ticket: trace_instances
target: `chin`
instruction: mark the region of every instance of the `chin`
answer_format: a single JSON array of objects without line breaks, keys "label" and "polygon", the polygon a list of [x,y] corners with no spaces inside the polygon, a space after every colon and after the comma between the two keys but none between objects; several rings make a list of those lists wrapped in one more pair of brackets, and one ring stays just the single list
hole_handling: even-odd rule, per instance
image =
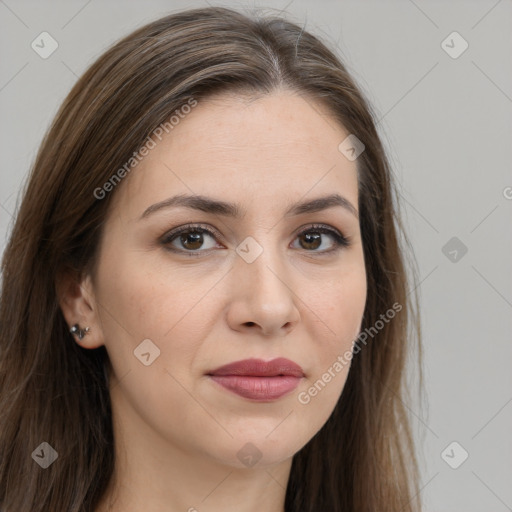
[{"label": "chin", "polygon": [[299,435],[298,429],[293,428],[283,429],[278,433],[280,427],[276,428],[283,419],[276,420],[247,424],[236,433],[232,432],[233,438],[224,437],[224,441],[220,444],[218,440],[214,443],[217,449],[215,454],[211,454],[215,459],[223,464],[236,468],[259,469],[272,467],[290,459],[309,441],[310,437],[303,434]]}]

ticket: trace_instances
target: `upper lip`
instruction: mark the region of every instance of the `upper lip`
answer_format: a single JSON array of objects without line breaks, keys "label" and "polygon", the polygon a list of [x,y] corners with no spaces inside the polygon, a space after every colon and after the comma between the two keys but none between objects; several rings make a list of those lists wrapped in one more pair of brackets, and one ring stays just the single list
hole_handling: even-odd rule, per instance
[{"label": "upper lip", "polygon": [[212,371],[208,372],[208,375],[225,376],[233,375],[234,376],[259,376],[264,377],[287,376],[303,377],[304,373],[301,367],[291,360],[284,358],[277,358],[270,361],[265,361],[261,359],[251,358],[230,363],[220,367]]}]

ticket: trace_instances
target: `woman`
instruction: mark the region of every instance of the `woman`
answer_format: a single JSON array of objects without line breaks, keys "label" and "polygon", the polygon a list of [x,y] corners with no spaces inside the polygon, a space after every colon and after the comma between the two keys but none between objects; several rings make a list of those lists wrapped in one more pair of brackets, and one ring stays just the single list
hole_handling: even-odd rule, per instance
[{"label": "woman", "polygon": [[180,12],[148,24],[114,45],[87,70],[66,98],[39,150],[4,256],[0,319],[0,503],[3,511],[262,511],[410,511],[419,509],[417,471],[409,424],[404,407],[404,367],[409,343],[408,326],[414,327],[419,342],[419,322],[413,321],[406,272],[398,236],[401,226],[390,171],[368,104],[343,65],[322,42],[298,26],[280,18],[251,18],[227,8],[207,8]]}]

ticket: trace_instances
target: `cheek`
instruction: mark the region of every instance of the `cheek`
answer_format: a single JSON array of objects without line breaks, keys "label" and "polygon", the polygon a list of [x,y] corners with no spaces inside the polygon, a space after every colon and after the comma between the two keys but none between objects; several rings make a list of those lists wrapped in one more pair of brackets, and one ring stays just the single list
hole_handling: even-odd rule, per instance
[{"label": "cheek", "polygon": [[323,322],[315,322],[315,332],[311,332],[311,339],[314,340],[312,353],[309,358],[312,370],[296,395],[295,408],[297,415],[296,436],[298,433],[304,444],[320,430],[328,420],[341,396],[351,367],[353,343],[359,333],[366,300],[366,280],[364,274],[355,273],[342,279],[343,286],[334,286],[318,297],[313,305]]},{"label": "cheek", "polygon": [[318,293],[310,297],[308,304],[310,310],[311,326],[310,337],[313,342],[313,352],[310,356],[312,372],[308,379],[307,385],[309,389],[304,401],[298,400],[302,404],[316,401],[315,407],[332,410],[342,391],[351,365],[353,344],[359,334],[365,307],[367,294],[367,284],[364,266],[358,264],[342,275],[340,279],[331,281]]},{"label": "cheek", "polygon": [[339,277],[335,279],[323,280],[321,285],[314,294],[309,294],[307,304],[311,311],[311,315],[317,315],[320,324],[319,328],[323,328],[325,335],[323,339],[324,347],[328,352],[342,348],[353,341],[358,335],[366,303],[367,293],[367,283],[364,265],[358,264],[340,272]]},{"label": "cheek", "polygon": [[175,279],[176,272],[169,271],[165,272],[157,266],[147,265],[142,255],[139,260],[126,257],[118,259],[113,266],[105,264],[98,274],[98,302],[101,326],[107,351],[112,364],[115,377],[120,383],[114,385],[112,392],[124,414],[129,414],[132,421],[137,422],[131,411],[135,411],[157,430],[179,428],[175,423],[175,410],[190,408],[191,398],[185,390],[190,388],[190,381],[196,354],[200,348],[200,343],[207,335],[209,326],[201,300],[214,283],[211,278],[179,280]]},{"label": "cheek", "polygon": [[[207,300],[208,293],[218,280],[215,276],[182,271],[178,268],[162,267],[144,253],[127,251],[111,265],[112,258],[104,257],[104,264],[99,273],[98,304],[105,344],[117,376],[121,376],[130,371],[140,371],[141,362],[137,357],[141,343],[149,349],[141,353],[153,352],[157,355],[150,367],[163,371],[168,370],[177,376],[190,374],[195,355],[200,348],[201,341],[205,339],[212,328],[212,322],[219,317],[213,310],[215,306]],[[147,388],[152,385],[146,381]]]},{"label": "cheek", "polygon": [[126,331],[134,339],[145,337],[159,339],[171,329],[188,303],[194,299],[194,281],[189,281],[188,286],[179,280],[173,279],[180,270],[169,268],[163,268],[145,251],[135,250],[128,247],[123,250],[116,251],[114,259],[113,244],[106,248],[98,274],[98,297],[99,309],[103,318],[103,325],[111,326],[116,330]]}]

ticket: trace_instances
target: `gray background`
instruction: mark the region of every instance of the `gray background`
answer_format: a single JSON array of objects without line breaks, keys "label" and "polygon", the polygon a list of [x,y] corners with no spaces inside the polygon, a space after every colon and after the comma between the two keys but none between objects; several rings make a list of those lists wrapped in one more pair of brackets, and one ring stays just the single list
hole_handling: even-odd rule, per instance
[{"label": "gray background", "polygon": [[[406,227],[415,249],[420,274],[417,286],[420,293],[425,352],[427,407],[412,399],[409,404],[422,462],[422,499],[426,511],[512,511],[512,439],[511,316],[512,300],[511,257],[512,233],[510,222],[512,205],[511,146],[512,119],[511,26],[512,5],[510,1],[429,2],[417,0],[369,2],[284,0],[271,3],[239,2],[211,2],[222,6],[286,8],[291,18],[334,45],[378,112],[380,131],[388,149],[400,187]],[[1,117],[0,234],[3,249],[21,186],[46,129],[62,100],[80,75],[106,47],[135,28],[160,16],[186,7],[207,6],[205,1],[73,2],[0,0],[0,113]],[[48,31],[60,46],[48,59],[42,59],[30,46],[42,31]],[[458,58],[449,57],[441,43],[455,30],[470,44]],[[455,51],[461,48],[461,40],[450,38],[445,42]],[[442,249],[453,236],[457,245]],[[461,464],[464,449],[470,456]],[[443,450],[455,440],[459,445]],[[461,242],[469,249],[462,255]]]}]

